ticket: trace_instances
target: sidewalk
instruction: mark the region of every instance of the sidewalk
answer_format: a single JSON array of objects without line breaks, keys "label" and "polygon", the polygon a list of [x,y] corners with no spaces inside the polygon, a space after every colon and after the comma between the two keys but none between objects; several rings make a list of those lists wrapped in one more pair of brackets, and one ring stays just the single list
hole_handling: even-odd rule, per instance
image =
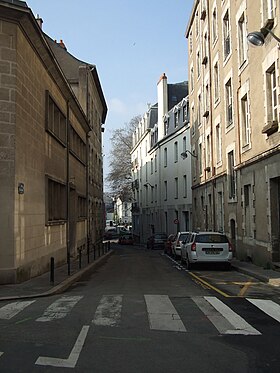
[{"label": "sidewalk", "polygon": [[113,252],[113,250],[109,250],[108,252],[88,264],[86,258],[84,257],[79,269],[79,259],[73,259],[70,263],[70,275],[68,275],[68,265],[66,264],[54,270],[54,282],[51,284],[50,277],[50,272],[47,272],[41,275],[19,284],[0,285],[0,301],[7,300],[16,300],[29,298],[42,297],[60,293],[64,291],[74,283],[80,279],[84,274],[89,273],[99,266],[106,262],[108,258]]},{"label": "sidewalk", "polygon": [[[29,298],[42,297],[51,295],[61,293],[81,278],[84,274],[89,273],[99,266],[106,262],[109,256],[113,254],[114,250],[110,250],[105,254],[89,264],[83,262],[80,270],[78,260],[73,260],[71,263],[71,272],[68,276],[68,268],[67,264],[55,269],[54,274],[54,283],[50,283],[50,273],[48,272],[42,275],[20,284],[0,285],[0,300],[16,300]],[[238,271],[256,278],[261,281],[280,288],[280,272],[264,269],[251,263],[246,262],[242,262],[236,259],[232,260],[232,267]]]},{"label": "sidewalk", "polygon": [[245,274],[249,275],[261,281],[280,288],[280,272],[275,270],[267,269],[257,266],[249,262],[245,262],[237,260],[238,259],[233,259],[232,263],[232,267],[238,271]]}]

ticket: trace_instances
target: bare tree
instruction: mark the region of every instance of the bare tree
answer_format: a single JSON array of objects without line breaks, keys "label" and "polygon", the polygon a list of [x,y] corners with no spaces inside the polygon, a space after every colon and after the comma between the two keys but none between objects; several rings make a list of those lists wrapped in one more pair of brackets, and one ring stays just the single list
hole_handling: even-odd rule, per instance
[{"label": "bare tree", "polygon": [[114,130],[112,135],[111,140],[112,147],[110,152],[110,156],[109,172],[106,180],[110,186],[111,190],[113,190],[115,195],[123,196],[121,197],[126,198],[131,198],[131,183],[132,179],[131,174],[131,158],[130,153],[132,149],[132,135],[141,117],[140,115],[139,115],[132,118],[129,123],[127,123],[121,128]]}]

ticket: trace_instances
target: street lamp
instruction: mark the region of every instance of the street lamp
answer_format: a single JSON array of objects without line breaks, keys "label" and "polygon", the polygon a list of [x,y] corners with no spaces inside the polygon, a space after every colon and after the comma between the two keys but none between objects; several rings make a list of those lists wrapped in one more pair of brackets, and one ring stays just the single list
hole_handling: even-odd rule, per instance
[{"label": "street lamp", "polygon": [[198,157],[198,156],[188,150],[185,150],[182,154],[181,152],[181,157],[182,159],[186,159],[188,157],[188,153],[189,154],[193,157],[197,159]]},{"label": "street lamp", "polygon": [[255,46],[261,46],[264,44],[265,40],[265,36],[268,34],[272,35],[273,38],[280,43],[280,38],[273,33],[272,31],[267,28],[261,28],[260,31],[256,31],[250,32],[247,36],[247,38],[248,42]]},{"label": "street lamp", "polygon": [[152,188],[153,188],[155,187],[148,182],[147,181],[144,185],[143,183],[144,187],[147,187],[148,185]]}]

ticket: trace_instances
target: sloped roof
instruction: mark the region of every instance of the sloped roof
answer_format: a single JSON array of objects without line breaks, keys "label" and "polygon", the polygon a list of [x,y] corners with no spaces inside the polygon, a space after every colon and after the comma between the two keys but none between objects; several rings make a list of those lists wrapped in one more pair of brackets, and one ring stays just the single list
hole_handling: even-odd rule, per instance
[{"label": "sloped roof", "polygon": [[45,37],[59,64],[64,74],[69,82],[70,83],[79,82],[79,66],[88,66],[91,70],[99,95],[103,107],[102,122],[103,124],[106,118],[107,112],[107,107],[106,103],[100,82],[98,75],[96,65],[90,64],[78,59],[68,52],[66,48],[63,47],[58,43],[51,38],[46,34],[44,34]]},{"label": "sloped roof", "polygon": [[168,84],[168,111],[169,111],[176,105],[183,100],[183,98],[187,96],[188,94],[188,82],[186,81],[183,82],[174,84]]}]

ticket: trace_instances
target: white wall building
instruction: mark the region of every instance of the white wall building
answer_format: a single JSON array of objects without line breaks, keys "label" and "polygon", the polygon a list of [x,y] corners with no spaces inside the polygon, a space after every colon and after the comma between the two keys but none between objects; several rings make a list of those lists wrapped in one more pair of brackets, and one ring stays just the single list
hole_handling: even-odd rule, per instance
[{"label": "white wall building", "polygon": [[143,116],[133,136],[133,148],[131,154],[132,159],[133,191],[132,218],[133,232],[140,242],[145,242],[148,236],[155,232],[173,233],[179,230],[190,230],[192,226],[191,209],[192,198],[191,187],[191,167],[192,157],[181,157],[182,152],[185,155],[190,154],[190,137],[188,107],[188,83],[167,84],[167,78],[164,73],[157,84],[158,103],[149,107],[148,111]]}]

